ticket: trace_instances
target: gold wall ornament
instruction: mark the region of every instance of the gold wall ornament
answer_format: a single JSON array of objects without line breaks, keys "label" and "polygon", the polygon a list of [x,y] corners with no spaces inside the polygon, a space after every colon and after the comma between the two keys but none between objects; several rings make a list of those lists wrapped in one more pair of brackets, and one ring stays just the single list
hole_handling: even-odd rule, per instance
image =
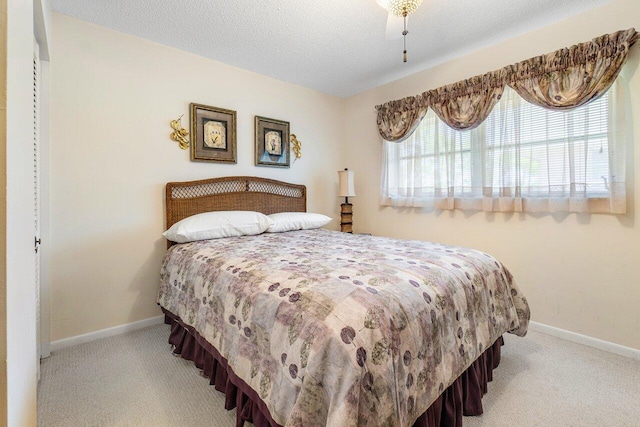
[{"label": "gold wall ornament", "polygon": [[298,140],[295,134],[291,134],[290,138],[292,147],[293,152],[294,150],[295,158],[297,159],[301,158],[302,154],[301,153],[301,141]]},{"label": "gold wall ornament", "polygon": [[171,121],[170,126],[175,130],[170,135],[171,139],[179,143],[179,147],[184,150],[188,149],[189,145],[189,141],[187,137],[189,133],[186,129],[181,127],[181,118],[184,116],[182,115],[176,119]]}]

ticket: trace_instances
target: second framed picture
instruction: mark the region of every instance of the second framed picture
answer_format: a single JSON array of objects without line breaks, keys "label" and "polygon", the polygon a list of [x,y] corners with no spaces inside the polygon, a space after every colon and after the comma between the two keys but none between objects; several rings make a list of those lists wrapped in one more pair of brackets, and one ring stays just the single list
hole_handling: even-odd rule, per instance
[{"label": "second framed picture", "polygon": [[237,163],[236,126],[236,111],[192,103],[190,104],[192,141],[191,146],[191,161],[199,161]]},{"label": "second framed picture", "polygon": [[285,121],[256,116],[255,119],[255,152],[256,158],[254,163],[258,166],[262,166],[290,168],[290,146],[289,141],[290,123]]}]

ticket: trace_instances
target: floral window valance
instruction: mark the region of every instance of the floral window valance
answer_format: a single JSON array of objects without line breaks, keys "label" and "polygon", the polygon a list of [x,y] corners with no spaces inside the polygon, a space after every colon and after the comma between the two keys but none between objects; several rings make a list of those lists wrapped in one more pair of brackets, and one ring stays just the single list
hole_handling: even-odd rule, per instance
[{"label": "floral window valance", "polygon": [[629,49],[640,37],[634,28],[601,36],[590,41],[539,56],[472,78],[425,92],[419,95],[393,101],[377,106],[377,124],[380,135],[385,141],[400,142],[409,137],[424,117],[428,108],[432,109],[440,119],[453,129],[468,130],[476,128],[487,118],[503,93],[505,86],[511,87],[525,100],[538,106],[554,110],[566,110],[579,107],[600,96],[610,88],[627,59]]}]

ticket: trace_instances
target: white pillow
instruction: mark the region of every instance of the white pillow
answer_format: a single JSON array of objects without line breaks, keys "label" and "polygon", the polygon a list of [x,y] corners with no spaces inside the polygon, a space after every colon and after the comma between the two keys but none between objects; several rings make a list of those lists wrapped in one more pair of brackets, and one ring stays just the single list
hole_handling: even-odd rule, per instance
[{"label": "white pillow", "polygon": [[176,223],[162,234],[165,238],[173,242],[182,243],[194,241],[248,235],[255,235],[263,233],[271,225],[272,221],[265,215],[259,212],[247,211],[218,211],[199,214],[188,217]]},{"label": "white pillow", "polygon": [[268,215],[272,221],[272,223],[266,231],[272,233],[309,229],[321,228],[331,222],[332,218],[321,214],[302,212],[285,212]]}]

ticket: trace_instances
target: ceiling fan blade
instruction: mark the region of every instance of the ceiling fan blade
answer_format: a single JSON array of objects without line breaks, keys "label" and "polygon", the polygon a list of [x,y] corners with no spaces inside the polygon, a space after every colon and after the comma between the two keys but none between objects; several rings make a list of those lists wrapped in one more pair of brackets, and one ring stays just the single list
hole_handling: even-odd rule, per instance
[{"label": "ceiling fan blade", "polygon": [[389,12],[387,21],[386,28],[385,36],[387,40],[393,40],[398,39],[402,37],[402,33],[404,29],[403,17],[398,17]]}]

